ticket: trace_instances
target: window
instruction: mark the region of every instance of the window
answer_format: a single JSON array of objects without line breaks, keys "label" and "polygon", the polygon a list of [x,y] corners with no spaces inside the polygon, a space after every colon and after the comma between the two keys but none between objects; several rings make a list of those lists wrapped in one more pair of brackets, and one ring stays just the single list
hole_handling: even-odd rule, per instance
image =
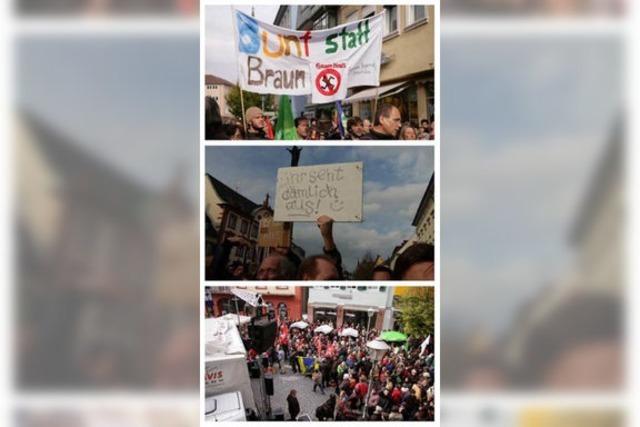
[{"label": "window", "polygon": [[326,29],[333,27],[337,25],[337,21],[335,13],[333,11],[329,11],[324,13],[320,16],[314,21],[312,26],[313,30],[317,30]]},{"label": "window", "polygon": [[407,26],[408,26],[426,19],[427,18],[426,5],[415,5],[406,7],[407,13]]},{"label": "window", "polygon": [[249,225],[248,221],[247,221],[243,219],[241,222],[241,226],[240,231],[243,235],[247,233]]},{"label": "window", "polygon": [[230,213],[228,217],[227,224],[227,228],[234,229],[236,228],[237,222],[237,217],[235,214],[231,213]]},{"label": "window", "polygon": [[387,287],[385,286],[380,286],[379,289],[380,292],[386,292]]},{"label": "window", "polygon": [[385,6],[385,11],[384,34],[387,35],[394,32],[398,30],[398,16],[397,12],[398,8],[397,6]]},{"label": "window", "polygon": [[358,20],[358,11],[355,11],[353,12],[347,16],[344,23],[354,22],[354,21]]},{"label": "window", "polygon": [[359,291],[366,291],[367,289],[367,287],[365,286],[358,286],[356,289]]},{"label": "window", "polygon": [[251,227],[251,238],[257,238],[258,234],[258,224],[254,223],[253,223]]},{"label": "window", "polygon": [[212,89],[217,89],[217,85],[212,85]]},{"label": "window", "polygon": [[279,24],[278,25],[285,28],[289,28],[290,26],[290,8],[289,6],[285,6],[284,5],[285,9],[283,13]]}]

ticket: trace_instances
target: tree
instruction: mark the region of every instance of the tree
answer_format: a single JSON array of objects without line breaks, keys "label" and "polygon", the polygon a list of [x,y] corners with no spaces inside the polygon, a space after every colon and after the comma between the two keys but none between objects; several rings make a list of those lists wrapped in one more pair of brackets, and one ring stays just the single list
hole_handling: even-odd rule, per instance
[{"label": "tree", "polygon": [[403,327],[403,332],[414,337],[421,336],[433,335],[434,329],[434,295],[433,288],[423,287],[415,287],[404,295],[397,297],[397,307],[401,310],[400,317]]},{"label": "tree", "polygon": [[[273,110],[273,95],[262,95],[247,91],[243,91],[244,97],[244,104],[245,110],[252,106],[256,106],[262,108],[262,96],[264,96],[264,104],[265,110]],[[237,85],[230,90],[225,99],[226,99],[229,110],[236,118],[242,120],[243,115],[241,99],[239,86]]]}]

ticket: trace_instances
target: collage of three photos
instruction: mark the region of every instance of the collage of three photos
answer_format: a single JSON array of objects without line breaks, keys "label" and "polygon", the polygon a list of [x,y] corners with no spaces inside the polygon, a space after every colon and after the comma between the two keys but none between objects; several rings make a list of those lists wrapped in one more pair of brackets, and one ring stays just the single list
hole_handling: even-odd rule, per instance
[{"label": "collage of three photos", "polygon": [[438,237],[439,229],[438,40],[439,8],[437,4],[389,5],[259,5],[222,6],[205,3],[201,6],[202,147],[201,152],[202,265],[201,314],[201,413],[204,424],[221,421],[436,421],[438,412]]}]

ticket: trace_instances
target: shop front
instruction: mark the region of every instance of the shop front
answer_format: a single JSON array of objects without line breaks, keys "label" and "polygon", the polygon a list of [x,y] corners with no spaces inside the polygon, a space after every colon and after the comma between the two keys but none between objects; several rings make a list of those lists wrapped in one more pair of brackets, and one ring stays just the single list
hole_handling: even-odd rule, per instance
[{"label": "shop front", "polygon": [[323,323],[329,323],[336,327],[337,327],[337,311],[336,307],[330,308],[332,307],[313,307],[313,317],[314,321],[317,321]]}]

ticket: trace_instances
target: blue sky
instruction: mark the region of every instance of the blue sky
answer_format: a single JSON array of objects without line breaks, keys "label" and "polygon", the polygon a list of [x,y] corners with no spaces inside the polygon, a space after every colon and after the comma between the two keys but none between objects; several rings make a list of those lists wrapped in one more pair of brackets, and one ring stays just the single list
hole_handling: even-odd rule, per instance
[{"label": "blue sky", "polygon": [[189,173],[198,169],[199,125],[199,52],[197,35],[161,35],[140,36],[102,36],[90,35],[81,37],[61,36],[34,36],[23,39],[16,44],[16,96],[19,106],[37,114],[93,155],[135,180],[150,188],[158,189],[166,185],[179,168],[183,169],[186,190],[190,195],[195,206],[198,199],[196,174]]},{"label": "blue sky", "polygon": [[[364,223],[337,223],[334,227],[334,235],[348,270],[353,270],[358,260],[369,250],[374,255],[389,256],[394,246],[411,236],[414,230],[411,222],[433,171],[433,148],[426,147],[303,147],[299,166],[357,161],[364,161]],[[290,166],[290,155],[284,147],[206,147],[205,170],[254,202],[260,203],[268,192],[274,198],[277,168]],[[311,254],[321,253],[321,240],[315,224],[295,223],[293,240]]]}]

